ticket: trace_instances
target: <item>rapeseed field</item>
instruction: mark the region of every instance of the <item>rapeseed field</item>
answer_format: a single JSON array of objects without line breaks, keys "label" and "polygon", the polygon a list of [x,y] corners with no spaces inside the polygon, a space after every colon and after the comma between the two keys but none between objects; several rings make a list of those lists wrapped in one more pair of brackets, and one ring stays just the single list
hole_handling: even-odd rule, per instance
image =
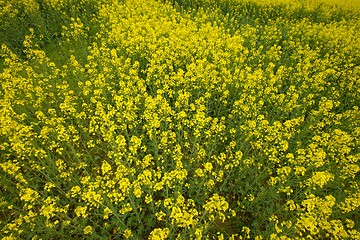
[{"label": "rapeseed field", "polygon": [[0,235],[2,239],[240,239],[360,239],[360,36],[360,3],[356,1],[334,0],[330,1],[312,0],[110,0],[1,0],[0,6]]}]

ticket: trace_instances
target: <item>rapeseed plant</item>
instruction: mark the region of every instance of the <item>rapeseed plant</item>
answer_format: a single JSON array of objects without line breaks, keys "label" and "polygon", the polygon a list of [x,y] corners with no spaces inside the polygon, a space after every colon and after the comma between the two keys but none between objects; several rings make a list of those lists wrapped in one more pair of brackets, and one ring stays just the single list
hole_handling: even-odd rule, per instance
[{"label": "rapeseed plant", "polygon": [[[360,113],[359,108],[359,10],[357,5],[338,0],[327,3],[320,0],[293,1],[283,0],[158,1],[154,0],[117,1],[28,0],[0,2],[1,31],[0,75],[0,236],[4,239],[82,238],[147,239],[360,239],[359,215],[360,199],[359,172]],[[15,28],[21,22],[23,27]]]}]

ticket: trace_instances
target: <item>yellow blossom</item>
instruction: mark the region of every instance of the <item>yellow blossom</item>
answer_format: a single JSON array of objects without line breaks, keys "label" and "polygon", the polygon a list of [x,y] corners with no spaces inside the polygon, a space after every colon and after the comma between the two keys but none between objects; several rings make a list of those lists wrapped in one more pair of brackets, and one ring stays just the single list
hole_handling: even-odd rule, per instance
[{"label": "yellow blossom", "polygon": [[89,225],[85,227],[84,230],[84,234],[86,235],[91,234],[93,230],[92,226]]},{"label": "yellow blossom", "polygon": [[162,240],[167,239],[168,236],[170,231],[169,230],[168,228],[163,228],[165,229],[159,228],[157,228],[152,231],[151,232],[149,236],[149,240]]}]

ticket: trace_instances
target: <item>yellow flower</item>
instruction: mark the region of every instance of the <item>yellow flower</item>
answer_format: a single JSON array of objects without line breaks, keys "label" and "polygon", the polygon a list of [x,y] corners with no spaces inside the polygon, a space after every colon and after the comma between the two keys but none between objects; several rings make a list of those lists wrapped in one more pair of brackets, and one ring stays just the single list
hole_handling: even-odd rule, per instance
[{"label": "yellow flower", "polygon": [[159,221],[162,221],[166,215],[163,211],[161,211],[154,214],[156,215],[156,216]]},{"label": "yellow flower", "polygon": [[145,203],[148,204],[152,202],[153,200],[152,196],[148,194],[149,195],[146,195],[145,199]]},{"label": "yellow flower", "polygon": [[132,211],[133,210],[130,204],[131,203],[126,203],[126,205],[125,203],[119,211],[120,214],[124,214]]},{"label": "yellow flower", "polygon": [[13,175],[14,174],[21,168],[12,162],[10,161],[8,161],[4,163],[0,163],[0,168],[1,166],[3,170],[9,174]]},{"label": "yellow flower", "polygon": [[312,185],[313,184],[319,186],[321,188],[328,182],[334,179],[334,175],[330,173],[327,171],[323,172],[317,172],[313,173],[313,176],[309,179],[308,180],[308,185]]},{"label": "yellow flower", "polygon": [[11,236],[5,236],[7,237],[3,237],[2,240],[16,240],[19,238]]},{"label": "yellow flower", "polygon": [[93,229],[92,226],[89,225],[84,228],[84,233],[85,235],[90,234],[91,234]]},{"label": "yellow flower", "polygon": [[51,188],[55,187],[55,184],[51,182],[47,182],[45,185],[44,189],[47,191],[50,191],[51,189]]},{"label": "yellow flower", "polygon": [[151,232],[149,238],[147,239],[152,240],[162,240],[167,239],[168,236],[170,231],[169,230],[168,228],[160,229],[162,228],[157,228],[155,229]]},{"label": "yellow flower", "polygon": [[75,197],[81,190],[82,189],[78,186],[73,186],[71,189],[71,197]]},{"label": "yellow flower", "polygon": [[25,201],[28,202],[34,202],[39,196],[38,192],[35,191],[30,188],[26,188],[22,193],[20,199]]},{"label": "yellow flower", "polygon": [[127,238],[125,239],[132,237],[132,235],[133,235],[131,230],[130,229],[126,229],[127,230],[124,230],[123,234],[124,238]]},{"label": "yellow flower", "polygon": [[204,175],[204,171],[200,168],[199,168],[195,170],[196,175],[199,177],[203,177]]},{"label": "yellow flower", "polygon": [[111,209],[107,207],[104,209],[104,214],[103,218],[106,219],[110,218],[109,217],[109,214],[112,214],[113,213]]},{"label": "yellow flower", "polygon": [[253,194],[248,194],[246,198],[247,200],[251,202],[254,201],[255,197]]},{"label": "yellow flower", "polygon": [[140,198],[142,194],[141,186],[137,185],[136,185],[133,191],[134,191],[134,194],[136,198]]},{"label": "yellow flower", "polygon": [[211,213],[217,211],[225,211],[228,209],[229,205],[225,199],[225,198],[218,195],[219,194],[214,194],[206,203],[204,206],[205,210]]},{"label": "yellow flower", "polygon": [[204,167],[207,172],[210,172],[212,169],[213,168],[212,163],[208,162],[204,164]]},{"label": "yellow flower", "polygon": [[107,161],[103,161],[101,168],[102,172],[104,175],[110,171],[111,171],[111,166]]},{"label": "yellow flower", "polygon": [[75,213],[78,217],[84,216],[82,217],[86,218],[87,217],[86,210],[87,210],[87,206],[81,207],[83,206],[78,206],[77,208],[76,206]]},{"label": "yellow flower", "polygon": [[203,237],[202,232],[203,232],[202,229],[197,228],[195,232],[195,239],[198,240],[198,239],[202,239],[202,235]]}]

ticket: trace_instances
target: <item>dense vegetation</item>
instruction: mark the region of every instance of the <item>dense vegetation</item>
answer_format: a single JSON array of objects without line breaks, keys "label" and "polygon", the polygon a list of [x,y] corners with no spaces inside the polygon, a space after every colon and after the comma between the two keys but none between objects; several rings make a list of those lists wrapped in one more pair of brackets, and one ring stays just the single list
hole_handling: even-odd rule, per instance
[{"label": "dense vegetation", "polygon": [[359,181],[360,103],[360,9],[358,4],[335,0],[328,2],[305,0],[288,1],[242,0],[139,0],[125,1],[111,0],[8,0],[0,3],[0,236],[9,239],[206,239],[360,239],[360,185]]}]

